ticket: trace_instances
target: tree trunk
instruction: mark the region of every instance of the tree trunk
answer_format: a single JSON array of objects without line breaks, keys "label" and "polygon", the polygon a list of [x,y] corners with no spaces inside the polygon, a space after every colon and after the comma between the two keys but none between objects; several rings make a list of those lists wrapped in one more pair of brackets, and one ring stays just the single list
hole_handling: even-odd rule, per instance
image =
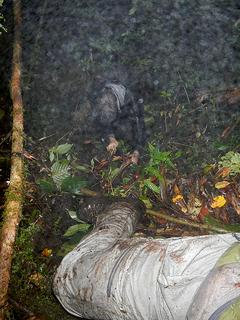
[{"label": "tree trunk", "polygon": [[12,258],[17,229],[19,223],[22,210],[23,169],[23,161],[22,157],[23,153],[23,107],[20,84],[21,75],[20,62],[21,52],[20,35],[21,13],[19,0],[13,0],[14,12],[14,19],[15,27],[14,34],[13,57],[12,68],[11,91],[13,106],[12,140],[11,172],[10,179],[10,183],[7,194],[3,225],[1,232],[0,243],[0,305],[0,319],[4,319],[5,308],[7,301],[7,296],[10,277]]}]

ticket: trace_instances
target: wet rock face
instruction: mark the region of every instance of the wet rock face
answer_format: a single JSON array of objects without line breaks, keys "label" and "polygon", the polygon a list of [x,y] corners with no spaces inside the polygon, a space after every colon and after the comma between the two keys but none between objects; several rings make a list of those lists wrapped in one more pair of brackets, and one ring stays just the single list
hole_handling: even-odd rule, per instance
[{"label": "wet rock face", "polygon": [[239,23],[239,0],[210,0],[145,1],[141,0],[136,2],[127,0],[117,2],[110,0],[87,0],[35,1],[23,0],[23,26],[22,30],[23,40],[23,90],[26,113],[32,119],[29,128],[33,135],[41,136],[43,132],[50,133],[63,128],[71,129],[71,114],[78,104],[82,105],[87,96],[91,94],[91,88],[97,74],[101,74],[104,79],[117,79],[131,89],[136,99],[143,98],[145,105],[151,103],[156,89],[163,90],[170,87],[174,88],[179,80],[179,73],[187,85],[189,96],[195,90],[235,85],[239,83]]}]

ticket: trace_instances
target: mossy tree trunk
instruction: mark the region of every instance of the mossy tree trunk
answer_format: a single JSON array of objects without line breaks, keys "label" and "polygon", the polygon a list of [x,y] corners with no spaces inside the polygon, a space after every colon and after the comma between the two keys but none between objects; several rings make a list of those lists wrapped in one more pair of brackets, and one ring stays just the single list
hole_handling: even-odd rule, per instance
[{"label": "mossy tree trunk", "polygon": [[13,106],[12,140],[11,172],[10,179],[10,185],[7,194],[3,225],[1,232],[0,243],[0,305],[0,319],[4,319],[5,309],[6,311],[8,289],[10,277],[12,259],[16,235],[21,215],[22,209],[23,181],[23,161],[22,157],[23,153],[23,107],[20,84],[21,78],[21,70],[20,66],[21,54],[20,29],[21,21],[21,0],[13,0],[15,29],[14,30],[13,58],[12,67],[11,91]]}]

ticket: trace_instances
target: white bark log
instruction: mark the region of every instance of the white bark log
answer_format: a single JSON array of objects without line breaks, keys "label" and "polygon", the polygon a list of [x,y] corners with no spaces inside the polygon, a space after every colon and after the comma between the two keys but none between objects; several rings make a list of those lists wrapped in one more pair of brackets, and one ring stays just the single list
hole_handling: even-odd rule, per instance
[{"label": "white bark log", "polygon": [[[138,214],[136,208],[132,205],[121,202],[108,207],[98,220],[95,229],[81,241],[77,247],[64,258],[57,271],[54,281],[54,291],[57,297],[66,310],[76,316],[92,319],[131,320],[186,319],[187,312],[192,302],[194,295],[219,258],[236,240],[231,234],[161,240],[142,238],[130,238],[135,226]],[[214,306],[204,305],[209,311],[202,320],[207,319],[212,312]],[[237,296],[240,292],[238,287],[230,298]]]}]

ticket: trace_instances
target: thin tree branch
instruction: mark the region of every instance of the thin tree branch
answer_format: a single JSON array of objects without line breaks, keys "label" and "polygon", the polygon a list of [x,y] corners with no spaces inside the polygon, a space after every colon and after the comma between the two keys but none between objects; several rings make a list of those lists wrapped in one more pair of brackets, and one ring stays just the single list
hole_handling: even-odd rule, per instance
[{"label": "thin tree branch", "polygon": [[184,225],[190,227],[202,229],[204,229],[211,232],[212,231],[220,233],[229,233],[229,231],[223,228],[206,224],[198,223],[193,222],[189,221],[179,218],[174,217],[161,212],[148,209],[147,208],[146,212],[148,215],[160,218],[177,224]]}]

